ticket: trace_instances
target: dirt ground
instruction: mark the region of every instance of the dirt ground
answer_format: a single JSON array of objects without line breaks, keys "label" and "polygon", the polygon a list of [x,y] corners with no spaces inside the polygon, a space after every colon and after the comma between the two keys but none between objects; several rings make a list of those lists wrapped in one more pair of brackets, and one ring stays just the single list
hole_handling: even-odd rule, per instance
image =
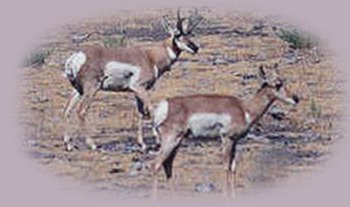
[{"label": "dirt ground", "polygon": [[[165,97],[198,93],[213,93],[234,95],[243,99],[250,98],[258,88],[258,81],[253,78],[260,64],[264,64],[270,70],[276,63],[280,72],[287,81],[288,86],[301,97],[301,102],[295,107],[278,104],[264,116],[259,123],[238,146],[236,185],[238,194],[249,193],[261,188],[280,185],[290,182],[298,182],[296,178],[321,170],[324,163],[331,157],[334,143],[340,136],[336,127],[341,109],[341,79],[334,65],[334,58],[324,45],[319,45],[317,57],[313,54],[309,53],[298,59],[295,54],[291,53],[287,43],[276,36],[272,26],[286,27],[290,26],[270,16],[255,16],[251,14],[232,12],[222,13],[206,10],[200,10],[206,20],[198,29],[195,37],[201,48],[198,55],[183,54],[173,68],[160,79],[150,93],[153,104]],[[63,123],[62,113],[72,89],[69,83],[62,75],[64,61],[74,51],[84,44],[113,44],[113,40],[120,40],[123,28],[126,37],[123,44],[132,45],[140,45],[155,41],[159,41],[166,37],[160,25],[161,16],[165,14],[175,15],[173,10],[155,10],[139,14],[128,12],[116,15],[86,20],[76,24],[68,25],[38,41],[39,48],[50,52],[44,63],[40,65],[24,67],[20,87],[23,99],[20,114],[20,122],[25,130],[24,148],[33,159],[55,175],[67,178],[73,178],[74,182],[87,183],[95,189],[111,192],[121,195],[140,196],[150,196],[151,175],[144,167],[145,163],[152,159],[152,155],[143,156],[135,150],[137,119],[133,95],[129,93],[117,93],[99,92],[88,114],[86,127],[75,139],[76,150],[66,153],[62,140],[62,133],[66,127]],[[225,175],[221,159],[221,148],[219,140],[186,140],[182,145],[174,164],[175,181],[179,194],[191,196],[214,195],[222,193]],[[81,43],[72,43],[72,37],[97,30],[101,31]],[[96,151],[89,151],[82,140],[88,136],[92,137],[99,146]],[[159,173],[160,194],[169,195],[170,191],[165,181],[164,174]],[[153,140],[148,123],[144,128],[148,143]],[[285,114],[282,120],[272,116],[278,112]]]}]

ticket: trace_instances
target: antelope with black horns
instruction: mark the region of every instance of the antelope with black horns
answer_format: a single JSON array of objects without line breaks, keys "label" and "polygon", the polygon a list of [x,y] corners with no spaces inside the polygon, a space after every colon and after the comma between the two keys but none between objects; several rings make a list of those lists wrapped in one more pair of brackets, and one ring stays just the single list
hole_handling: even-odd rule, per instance
[{"label": "antelope with black horns", "polygon": [[[154,43],[146,46],[123,47],[105,48],[101,46],[88,46],[73,54],[66,60],[65,67],[65,75],[68,79],[74,88],[72,95],[65,108],[64,115],[64,119],[68,121],[72,110],[75,108],[81,124],[84,122],[84,118],[97,92],[101,90],[105,91],[122,92],[132,92],[135,96],[139,117],[137,138],[137,142],[145,149],[145,145],[143,141],[143,119],[150,116],[151,106],[148,90],[152,88],[157,80],[166,72],[170,70],[172,65],[176,62],[182,52],[187,52],[195,55],[199,51],[199,46],[191,40],[193,32],[198,25],[204,18],[194,11],[188,18],[181,17],[180,10],[177,10],[177,17],[176,26],[172,26],[164,15],[162,23],[165,29],[171,36],[161,42]],[[67,150],[73,150],[71,142],[72,137],[65,132],[64,141]],[[97,148],[91,138],[86,138],[86,143],[93,149]]]}]

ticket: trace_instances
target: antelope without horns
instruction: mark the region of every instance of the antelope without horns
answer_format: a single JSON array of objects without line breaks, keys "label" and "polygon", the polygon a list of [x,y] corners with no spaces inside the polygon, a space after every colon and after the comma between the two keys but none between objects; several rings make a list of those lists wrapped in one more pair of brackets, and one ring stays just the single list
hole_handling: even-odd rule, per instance
[{"label": "antelope without horns", "polygon": [[227,173],[227,187],[233,188],[234,179],[236,148],[237,141],[245,137],[251,128],[264,114],[273,103],[278,100],[290,104],[295,105],[299,102],[299,98],[287,90],[283,80],[278,77],[275,81],[267,80],[263,67],[260,67],[260,78],[262,81],[261,87],[251,99],[247,100],[241,100],[233,96],[213,95],[194,95],[169,98],[161,101],[155,109],[154,116],[154,127],[157,132],[161,142],[161,147],[159,153],[152,164],[152,169],[155,174],[163,166],[167,180],[172,179],[172,165],[177,152],[183,138],[187,136],[196,137],[221,137],[223,146],[223,156],[224,166]]},{"label": "antelope without horns", "polygon": [[[168,20],[165,16],[162,22],[165,30],[170,34],[170,37],[161,42],[154,43],[146,46],[104,48],[101,46],[94,46],[86,47],[70,56],[66,61],[65,70],[65,75],[68,79],[74,88],[72,96],[66,106],[64,114],[65,120],[68,120],[71,111],[75,108],[81,123],[83,123],[84,118],[95,95],[99,90],[118,92],[130,92],[134,93],[139,116],[137,141],[144,149],[145,145],[143,141],[142,127],[144,118],[148,117],[151,106],[149,98],[148,91],[163,74],[171,69],[171,66],[175,63],[182,52],[187,52],[194,54],[198,52],[199,46],[191,40],[191,35],[194,30],[203,19],[197,12],[193,12],[188,18],[181,17],[178,10],[177,15],[176,27],[172,27]],[[65,133],[64,140],[67,150],[71,150],[73,146],[70,143],[71,137]],[[91,139],[86,141],[92,149],[96,148]],[[183,22],[187,22],[186,29]]]}]

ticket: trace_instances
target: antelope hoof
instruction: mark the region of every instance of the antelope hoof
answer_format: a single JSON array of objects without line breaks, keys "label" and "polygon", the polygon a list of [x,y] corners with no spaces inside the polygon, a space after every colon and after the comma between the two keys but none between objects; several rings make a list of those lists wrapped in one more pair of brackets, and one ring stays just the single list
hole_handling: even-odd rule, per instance
[{"label": "antelope hoof", "polygon": [[73,151],[74,147],[71,143],[65,143],[65,145],[66,151],[70,151],[68,152]]}]

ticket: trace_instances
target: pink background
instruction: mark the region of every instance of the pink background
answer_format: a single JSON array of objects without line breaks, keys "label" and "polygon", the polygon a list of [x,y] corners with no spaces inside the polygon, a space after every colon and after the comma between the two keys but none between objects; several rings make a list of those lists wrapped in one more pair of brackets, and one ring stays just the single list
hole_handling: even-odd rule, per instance
[{"label": "pink background", "polygon": [[[0,198],[1,206],[63,206],[67,205],[92,206],[102,205],[117,206],[133,205],[152,206],[158,205],[169,206],[174,206],[179,204],[209,206],[232,206],[238,204],[242,206],[332,206],[344,206],[349,203],[349,187],[348,189],[350,171],[349,158],[349,141],[346,136],[338,142],[333,158],[318,172],[310,174],[301,179],[297,179],[284,187],[272,189],[265,193],[240,197],[233,200],[188,198],[171,202],[167,201],[151,201],[116,199],[113,195],[96,192],[87,188],[78,187],[77,183],[67,179],[57,178],[46,172],[44,168],[37,165],[23,154],[20,139],[20,128],[16,122],[17,111],[19,107],[18,101],[19,77],[20,70],[18,66],[22,56],[45,33],[65,24],[86,17],[112,14],[124,9],[141,10],[147,8],[203,6],[208,6],[212,8],[223,8],[244,11],[253,11],[263,14],[281,14],[296,23],[306,27],[312,26],[313,30],[327,42],[336,55],[338,66],[342,71],[342,76],[345,81],[349,74],[348,66],[350,61],[349,56],[350,52],[349,43],[350,32],[349,21],[350,17],[349,4],[344,0],[321,1],[313,0],[215,0],[178,0],[174,1],[150,0],[146,1],[136,0],[58,0],[54,1],[40,0],[21,1],[17,0],[10,1],[2,1],[0,8],[1,34],[1,50],[2,71],[0,88],[2,97],[1,106],[1,171]],[[349,94],[347,94],[344,101],[346,110],[349,102]],[[343,131],[345,135],[349,128],[345,127]],[[348,119],[343,123],[348,126]]]}]

